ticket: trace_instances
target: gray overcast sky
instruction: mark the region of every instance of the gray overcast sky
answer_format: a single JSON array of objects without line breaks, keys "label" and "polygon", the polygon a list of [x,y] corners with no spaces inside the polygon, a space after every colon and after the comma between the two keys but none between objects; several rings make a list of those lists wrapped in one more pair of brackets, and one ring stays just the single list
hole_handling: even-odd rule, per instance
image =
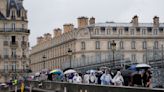
[{"label": "gray overcast sky", "polygon": [[108,21],[123,22],[130,22],[132,17],[135,15],[139,15],[139,22],[152,22],[152,18],[156,15],[160,17],[160,22],[164,22],[164,8],[163,3],[164,5],[164,0],[24,0],[24,5],[28,12],[29,28],[31,31],[30,39],[31,45],[32,46],[36,45],[36,37],[41,36],[45,33],[53,33],[53,29],[56,28],[62,28],[63,24],[66,23],[72,23],[76,26],[77,25],[76,20],[77,17],[82,16],[92,17],[92,16],[96,18],[96,22],[104,22]]}]

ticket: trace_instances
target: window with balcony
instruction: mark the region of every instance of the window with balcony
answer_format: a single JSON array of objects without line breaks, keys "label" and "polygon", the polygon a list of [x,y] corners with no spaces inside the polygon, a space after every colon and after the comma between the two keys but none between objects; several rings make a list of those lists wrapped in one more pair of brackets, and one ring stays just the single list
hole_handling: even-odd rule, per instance
[{"label": "window with balcony", "polygon": [[134,41],[132,41],[131,44],[131,49],[136,49],[136,45],[135,47],[136,42]]},{"label": "window with balcony", "polygon": [[84,50],[85,50],[85,42],[81,42],[81,49]]},{"label": "window with balcony", "polygon": [[96,41],[96,49],[100,49],[100,41]]}]

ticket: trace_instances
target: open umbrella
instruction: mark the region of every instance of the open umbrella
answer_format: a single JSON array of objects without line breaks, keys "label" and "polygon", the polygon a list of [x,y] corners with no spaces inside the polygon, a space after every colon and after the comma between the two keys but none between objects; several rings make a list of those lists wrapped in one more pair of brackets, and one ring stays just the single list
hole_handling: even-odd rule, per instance
[{"label": "open umbrella", "polygon": [[87,70],[86,73],[96,73],[97,71],[98,70],[94,70],[90,69],[92,70]]},{"label": "open umbrella", "polygon": [[132,65],[127,69],[130,70],[136,71],[137,69],[136,70],[136,65]]},{"label": "open umbrella", "polygon": [[52,74],[58,74],[59,75],[63,73],[62,70],[59,69],[55,69],[49,72]]},{"label": "open umbrella", "polygon": [[151,66],[147,64],[138,64],[137,63],[136,68],[144,68],[142,69],[147,68],[151,68]]},{"label": "open umbrella", "polygon": [[35,75],[35,76],[39,76],[40,74],[40,72],[36,72]]},{"label": "open umbrella", "polygon": [[76,71],[72,69],[68,70],[67,70],[63,73],[65,74],[76,73]]}]

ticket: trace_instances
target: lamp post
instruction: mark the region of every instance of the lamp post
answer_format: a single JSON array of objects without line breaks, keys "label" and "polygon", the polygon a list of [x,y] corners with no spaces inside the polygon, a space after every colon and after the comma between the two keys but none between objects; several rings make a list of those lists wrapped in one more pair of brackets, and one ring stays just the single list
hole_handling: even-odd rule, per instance
[{"label": "lamp post", "polygon": [[112,49],[111,47],[113,54],[113,63],[112,61],[113,67],[115,67],[115,62],[114,61],[115,57],[114,59],[114,54],[116,50],[116,44],[114,40],[113,41],[111,44]]},{"label": "lamp post", "polygon": [[42,58],[43,58],[43,69],[45,69],[45,60],[46,56],[44,54]]},{"label": "lamp post", "polygon": [[70,58],[70,69],[72,66],[71,67],[72,63],[71,65],[72,62],[71,61],[72,51],[69,47],[68,49],[68,54]]}]

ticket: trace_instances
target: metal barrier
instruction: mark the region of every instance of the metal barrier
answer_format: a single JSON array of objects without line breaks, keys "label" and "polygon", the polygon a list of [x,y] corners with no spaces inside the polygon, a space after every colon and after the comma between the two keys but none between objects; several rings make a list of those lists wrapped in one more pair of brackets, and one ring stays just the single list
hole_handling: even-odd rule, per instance
[{"label": "metal barrier", "polygon": [[42,82],[42,86],[39,86],[39,83],[41,82],[35,81],[29,81],[28,83],[29,85],[28,90],[29,88],[30,92],[164,92],[164,89],[152,88],[135,87],[123,86],[119,87],[113,86],[104,86],[98,85],[82,84],[74,84],[70,83],[56,82],[49,82],[51,81]]}]

